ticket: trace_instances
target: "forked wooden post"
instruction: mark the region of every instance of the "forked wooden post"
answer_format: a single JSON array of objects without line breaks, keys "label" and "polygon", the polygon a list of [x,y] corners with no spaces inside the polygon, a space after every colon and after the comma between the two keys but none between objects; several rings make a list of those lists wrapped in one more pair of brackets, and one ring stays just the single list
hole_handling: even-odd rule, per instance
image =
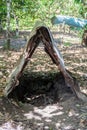
[{"label": "forked wooden post", "polygon": [[71,76],[66,70],[64,63],[64,61],[58,49],[54,40],[50,31],[48,27],[41,22],[40,22],[38,23],[37,23],[33,29],[30,34],[29,39],[21,57],[18,64],[15,69],[14,69],[9,77],[9,79],[7,83],[7,85],[4,91],[4,95],[7,96],[9,95],[14,88],[18,86],[19,82],[19,79],[25,67],[30,60],[30,59],[36,48],[39,44],[41,41],[44,45],[44,46],[46,53],[50,56],[52,60],[58,67],[58,68],[62,73],[65,79],[65,81],[68,87],[69,86],[70,86],[74,94],[80,99],[84,101],[87,101],[87,97],[82,93],[81,93],[79,88],[77,84],[76,84]]}]

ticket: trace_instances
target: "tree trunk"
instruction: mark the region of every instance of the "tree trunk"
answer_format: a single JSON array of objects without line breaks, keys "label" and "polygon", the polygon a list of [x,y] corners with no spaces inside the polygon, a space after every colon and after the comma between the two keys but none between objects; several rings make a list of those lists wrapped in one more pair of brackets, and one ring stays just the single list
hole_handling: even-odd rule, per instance
[{"label": "tree trunk", "polygon": [[84,30],[82,37],[82,42],[81,43],[84,47],[84,44],[87,48],[87,30]]},{"label": "tree trunk", "polygon": [[0,20],[0,32],[2,32],[3,31],[2,20]]},{"label": "tree trunk", "polygon": [[16,37],[20,36],[19,35],[19,24],[18,17],[16,15],[15,17],[16,29]]},{"label": "tree trunk", "polygon": [[11,0],[7,0],[6,3],[7,1],[7,24],[6,37],[7,37],[6,48],[7,49],[9,50],[10,48],[10,18],[11,6]]}]

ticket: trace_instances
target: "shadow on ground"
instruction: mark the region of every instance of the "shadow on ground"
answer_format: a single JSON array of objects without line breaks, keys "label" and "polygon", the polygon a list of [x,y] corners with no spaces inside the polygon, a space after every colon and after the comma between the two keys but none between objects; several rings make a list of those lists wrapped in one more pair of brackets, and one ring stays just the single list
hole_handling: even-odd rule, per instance
[{"label": "shadow on ground", "polygon": [[[10,130],[8,129],[15,130],[79,130],[85,130],[87,124],[84,125],[84,122],[81,122],[81,117],[83,113],[83,109],[85,114],[86,114],[87,108],[86,106],[84,110],[83,108],[84,104],[78,100],[76,98],[72,93],[70,89],[65,85],[65,82],[63,77],[61,73],[55,73],[52,75],[51,73],[47,74],[49,73],[42,74],[33,72],[32,75],[28,73],[29,74],[23,74],[20,80],[20,85],[9,95],[10,99],[4,97],[0,98],[0,103],[2,107],[0,107],[0,130]],[[16,97],[14,100],[12,99],[15,97]]]}]

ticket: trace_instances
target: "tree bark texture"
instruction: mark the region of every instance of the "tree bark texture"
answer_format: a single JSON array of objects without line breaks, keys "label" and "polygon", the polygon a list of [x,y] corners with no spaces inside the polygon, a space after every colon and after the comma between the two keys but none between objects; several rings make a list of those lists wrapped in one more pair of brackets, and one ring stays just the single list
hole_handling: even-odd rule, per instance
[{"label": "tree bark texture", "polygon": [[7,1],[7,27],[6,34],[7,40],[6,45],[7,43],[6,47],[7,45],[7,49],[10,49],[10,18],[11,6],[11,0],[7,0],[6,3]]},{"label": "tree bark texture", "polygon": [[84,30],[82,37],[82,42],[81,43],[84,47],[84,44],[87,48],[87,30]]}]

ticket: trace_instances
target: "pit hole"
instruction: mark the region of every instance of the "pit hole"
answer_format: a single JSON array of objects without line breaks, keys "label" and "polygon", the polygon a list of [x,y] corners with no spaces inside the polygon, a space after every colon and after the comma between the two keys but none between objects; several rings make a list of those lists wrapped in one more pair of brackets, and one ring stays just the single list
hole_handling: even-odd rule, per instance
[{"label": "pit hole", "polygon": [[[51,59],[46,53],[44,50],[44,46],[40,45],[35,51],[30,62],[29,61],[29,65],[27,65],[20,79],[19,80],[20,84],[9,94],[9,98],[12,98],[22,102],[23,103],[29,103],[36,106],[41,106],[49,104],[53,104],[57,102],[66,100],[72,97],[72,93],[71,89],[66,86],[64,78],[61,72],[59,72],[58,67],[53,63]],[[70,75],[72,74],[69,71]]]},{"label": "pit hole", "polygon": [[[39,106],[49,104],[55,103],[59,101],[64,97],[64,93],[65,94],[68,96],[68,94],[70,94],[69,96],[72,96],[72,92],[71,89],[66,86],[64,78],[61,72],[57,72],[53,73],[49,72],[50,73],[46,72],[42,73],[43,72],[34,72],[30,73],[25,71],[19,80],[20,82],[19,86],[18,86],[9,94],[9,98],[12,98],[17,99],[17,100],[22,102],[23,103],[29,103],[33,105]],[[71,97],[69,97],[67,97],[69,98]]]}]

